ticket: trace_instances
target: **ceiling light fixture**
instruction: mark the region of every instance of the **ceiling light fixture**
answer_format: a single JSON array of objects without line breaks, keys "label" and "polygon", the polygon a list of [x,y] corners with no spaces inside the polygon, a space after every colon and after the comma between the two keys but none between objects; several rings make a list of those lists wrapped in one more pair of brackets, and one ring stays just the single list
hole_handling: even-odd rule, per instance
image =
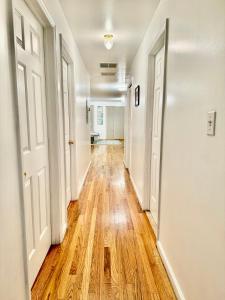
[{"label": "ceiling light fixture", "polygon": [[108,50],[112,49],[113,45],[113,35],[111,34],[105,34],[104,37],[104,44],[107,50]]}]

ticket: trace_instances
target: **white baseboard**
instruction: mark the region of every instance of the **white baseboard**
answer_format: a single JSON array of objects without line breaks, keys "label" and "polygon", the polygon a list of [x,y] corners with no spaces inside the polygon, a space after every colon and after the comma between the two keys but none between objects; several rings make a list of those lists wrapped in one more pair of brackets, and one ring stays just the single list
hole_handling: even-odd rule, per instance
[{"label": "white baseboard", "polygon": [[67,227],[67,223],[66,223],[62,226],[60,236],[60,243],[62,243],[65,236],[66,231],[68,226]]},{"label": "white baseboard", "polygon": [[179,300],[186,300],[183,293],[181,288],[176,277],[171,265],[170,264],[168,259],[165,253],[161,243],[160,241],[157,241],[157,247],[162,260],[165,267],[168,275],[170,279],[172,285],[174,289],[174,291],[178,299]]},{"label": "white baseboard", "polygon": [[89,170],[91,163],[91,161],[90,161],[86,170],[81,181],[81,183],[78,188],[78,192],[77,199],[79,199],[82,188],[84,184],[85,180],[87,176],[87,174]]},{"label": "white baseboard", "polygon": [[131,174],[129,173],[131,181],[132,184],[134,189],[139,203],[143,210],[142,204],[143,202],[142,203],[142,198],[141,198],[136,186],[135,182]]},{"label": "white baseboard", "polygon": [[150,211],[146,211],[146,214],[150,223],[154,233],[157,238],[158,232],[158,227],[153,218]]},{"label": "white baseboard", "polygon": [[125,160],[123,160],[123,165],[124,163],[125,168],[129,170],[129,169],[127,165]]}]

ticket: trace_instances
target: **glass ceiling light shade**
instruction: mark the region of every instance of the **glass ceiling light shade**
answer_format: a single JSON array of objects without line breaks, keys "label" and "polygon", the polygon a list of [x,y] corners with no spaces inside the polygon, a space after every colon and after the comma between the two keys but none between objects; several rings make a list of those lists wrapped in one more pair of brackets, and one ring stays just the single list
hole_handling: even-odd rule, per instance
[{"label": "glass ceiling light shade", "polygon": [[113,45],[113,35],[111,34],[105,34],[104,37],[104,44],[107,50],[108,50],[112,49]]}]

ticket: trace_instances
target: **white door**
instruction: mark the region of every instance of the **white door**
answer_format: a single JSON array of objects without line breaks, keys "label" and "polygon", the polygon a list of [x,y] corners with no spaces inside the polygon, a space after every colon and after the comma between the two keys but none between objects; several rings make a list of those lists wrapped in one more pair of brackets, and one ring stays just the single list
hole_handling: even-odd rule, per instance
[{"label": "white door", "polygon": [[70,118],[69,111],[70,113],[69,104],[69,93],[68,68],[68,64],[65,59],[62,59],[62,73],[63,79],[62,77],[63,83],[63,98],[64,118],[64,134],[65,164],[66,184],[66,196],[67,206],[71,200],[71,167],[70,146]]},{"label": "white door", "polygon": [[114,139],[124,139],[124,108],[122,107],[114,107]]},{"label": "white door", "polygon": [[152,139],[151,167],[151,183],[150,210],[153,218],[156,224],[158,224],[158,215],[159,201],[160,167],[161,143],[161,133],[162,119],[163,97],[163,84],[164,62],[164,49],[162,48],[156,56],[155,61],[155,76],[154,95],[153,116]]},{"label": "white door", "polygon": [[124,137],[124,108],[122,107],[113,107],[108,106],[106,109],[107,113],[106,121],[107,135],[106,139],[123,139]]},{"label": "white door", "polygon": [[15,3],[15,30],[17,45],[18,100],[21,135],[21,143],[23,164],[24,202],[27,249],[28,261],[29,285],[32,286],[39,270],[51,244],[50,209],[49,176],[48,145],[46,109],[45,82],[43,43],[43,28],[22,0],[17,0]]},{"label": "white door", "polygon": [[105,138],[110,139],[114,139],[114,108],[112,107],[106,107],[106,112],[107,112],[106,117],[106,121],[107,133],[107,137]]}]

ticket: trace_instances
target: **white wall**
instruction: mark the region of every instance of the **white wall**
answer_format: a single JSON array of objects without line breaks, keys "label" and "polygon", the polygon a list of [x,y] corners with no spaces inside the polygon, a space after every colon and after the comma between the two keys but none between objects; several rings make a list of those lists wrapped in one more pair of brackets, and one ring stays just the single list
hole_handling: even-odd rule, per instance
[{"label": "white wall", "polygon": [[11,1],[5,0],[1,0],[0,5],[0,67],[1,71],[0,80],[0,230],[1,234],[0,245],[0,299],[15,300],[13,299],[24,300],[26,297],[23,251],[23,242],[21,218],[21,206],[22,201],[20,196],[19,181],[19,176],[18,155],[18,148],[16,132],[16,127],[15,96],[14,92],[15,87],[13,83],[12,58],[12,33],[10,30],[12,23],[12,16],[10,12]]},{"label": "white wall", "polygon": [[[136,108],[132,104],[132,120],[131,163],[130,172],[134,182],[141,201],[144,193],[144,172],[145,164],[144,160],[145,138],[145,109],[147,82],[147,57],[157,35],[161,30],[167,17],[169,17],[169,38],[167,84],[167,98],[166,98],[163,151],[160,235],[160,245],[184,295],[186,300],[212,300],[225,298],[225,237],[224,233],[225,207],[225,87],[225,0],[202,0],[196,1],[162,0],[159,5],[133,63],[132,72],[134,79],[133,88],[139,83],[141,88],[141,95],[140,106]],[[213,109],[217,111],[216,137],[210,137],[206,135],[206,122],[207,112]]]}]

